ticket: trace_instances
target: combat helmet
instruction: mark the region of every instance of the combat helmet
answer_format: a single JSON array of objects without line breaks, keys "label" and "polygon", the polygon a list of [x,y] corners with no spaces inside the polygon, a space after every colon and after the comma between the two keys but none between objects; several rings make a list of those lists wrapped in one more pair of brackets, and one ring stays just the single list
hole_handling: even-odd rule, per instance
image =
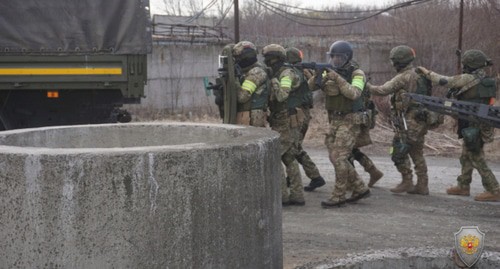
[{"label": "combat helmet", "polygon": [[302,51],[294,47],[290,47],[286,49],[286,55],[288,64],[289,63],[294,64],[302,62],[303,58],[303,54]]},{"label": "combat helmet", "polygon": [[241,41],[234,45],[233,50],[233,55],[237,63],[242,67],[246,67],[251,65],[257,62],[257,49],[255,45],[251,42],[247,41]]},{"label": "combat helmet", "polygon": [[467,50],[462,57],[462,63],[464,67],[467,67],[473,70],[481,68],[486,66],[491,65],[491,61],[481,50],[471,49],[472,50]]},{"label": "combat helmet", "polygon": [[415,59],[416,55],[415,50],[410,47],[405,45],[401,45],[393,48],[390,52],[390,59],[392,62],[394,66],[401,65],[405,66],[412,62]]},{"label": "combat helmet", "polygon": [[352,46],[349,42],[340,40],[335,42],[331,44],[329,51],[326,53],[330,56],[332,65],[335,67],[339,68],[343,67],[346,63],[352,60],[353,55],[353,51]]},{"label": "combat helmet", "polygon": [[286,58],[286,52],[284,48],[281,45],[277,44],[270,44],[266,46],[265,46],[262,51],[262,55],[267,58],[268,57],[272,57],[274,56],[282,60],[285,60]]}]

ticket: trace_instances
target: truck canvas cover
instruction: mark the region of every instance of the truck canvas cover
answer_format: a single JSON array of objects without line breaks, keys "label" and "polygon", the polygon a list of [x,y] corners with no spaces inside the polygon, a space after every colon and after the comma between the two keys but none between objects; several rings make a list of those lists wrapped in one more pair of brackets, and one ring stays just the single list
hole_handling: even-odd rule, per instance
[{"label": "truck canvas cover", "polygon": [[2,0],[0,4],[0,55],[19,55],[28,54],[32,55],[99,54],[148,54],[151,50],[151,42],[149,4],[149,0],[14,0]]}]

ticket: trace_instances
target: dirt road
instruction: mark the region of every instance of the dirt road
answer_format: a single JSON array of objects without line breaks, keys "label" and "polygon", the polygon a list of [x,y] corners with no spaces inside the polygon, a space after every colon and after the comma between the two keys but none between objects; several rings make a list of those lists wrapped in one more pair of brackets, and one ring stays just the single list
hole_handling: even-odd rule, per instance
[{"label": "dirt road", "polygon": [[[326,149],[322,148],[311,148],[306,145],[306,149],[318,166],[327,184],[314,192],[305,194],[306,205],[302,207],[286,207],[283,211],[284,269],[320,263],[325,260],[340,257],[345,257],[350,253],[356,253],[373,250],[394,249],[404,247],[423,247],[452,248],[454,244],[454,234],[463,226],[478,226],[481,231],[485,233],[485,251],[500,252],[500,203],[474,202],[473,196],[483,191],[479,175],[475,171],[471,188],[471,197],[459,197],[446,195],[445,188],[456,184],[456,176],[461,172],[458,158],[426,157],[429,168],[429,196],[390,193],[389,189],[399,183],[401,179],[388,155],[382,155],[379,150],[377,156],[366,152],[385,175],[372,190],[371,197],[345,207],[333,209],[322,209],[319,202],[328,198],[334,184],[334,170],[328,159]],[[500,162],[490,162],[490,167],[500,180]],[[368,175],[357,164],[357,170],[364,180],[368,182]],[[310,180],[303,174],[304,185]]]}]

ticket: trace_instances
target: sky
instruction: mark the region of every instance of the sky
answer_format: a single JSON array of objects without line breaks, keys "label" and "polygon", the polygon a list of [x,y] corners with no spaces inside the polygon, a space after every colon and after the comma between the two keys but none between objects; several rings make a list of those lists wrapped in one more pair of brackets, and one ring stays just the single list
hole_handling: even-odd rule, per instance
[{"label": "sky", "polygon": [[[394,2],[394,0],[290,0],[286,1],[282,0],[272,0],[275,2],[285,3],[289,5],[296,4],[302,8],[307,8],[311,7],[317,9],[327,6],[333,6],[337,4],[349,4],[355,6],[371,6],[383,7],[388,6]],[[163,0],[150,0],[151,14],[163,14],[162,10],[163,8]],[[239,0],[240,7],[244,5],[248,1],[254,1],[252,0]],[[204,2],[210,2],[205,0]]]}]

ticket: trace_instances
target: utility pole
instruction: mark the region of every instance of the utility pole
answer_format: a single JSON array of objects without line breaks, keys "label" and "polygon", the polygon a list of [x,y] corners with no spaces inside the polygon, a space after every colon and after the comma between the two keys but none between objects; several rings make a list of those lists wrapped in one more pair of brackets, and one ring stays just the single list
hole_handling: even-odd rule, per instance
[{"label": "utility pole", "polygon": [[234,39],[234,43],[238,43],[240,41],[239,24],[239,2],[238,0],[234,0],[234,18],[235,22],[234,24],[235,32]]},{"label": "utility pole", "polygon": [[458,74],[462,73],[461,66],[462,45],[462,41],[463,25],[463,14],[464,4],[464,0],[461,0],[460,2],[460,6],[459,25],[459,32],[458,43],[458,47],[456,52],[458,60],[457,65],[457,72]]}]

